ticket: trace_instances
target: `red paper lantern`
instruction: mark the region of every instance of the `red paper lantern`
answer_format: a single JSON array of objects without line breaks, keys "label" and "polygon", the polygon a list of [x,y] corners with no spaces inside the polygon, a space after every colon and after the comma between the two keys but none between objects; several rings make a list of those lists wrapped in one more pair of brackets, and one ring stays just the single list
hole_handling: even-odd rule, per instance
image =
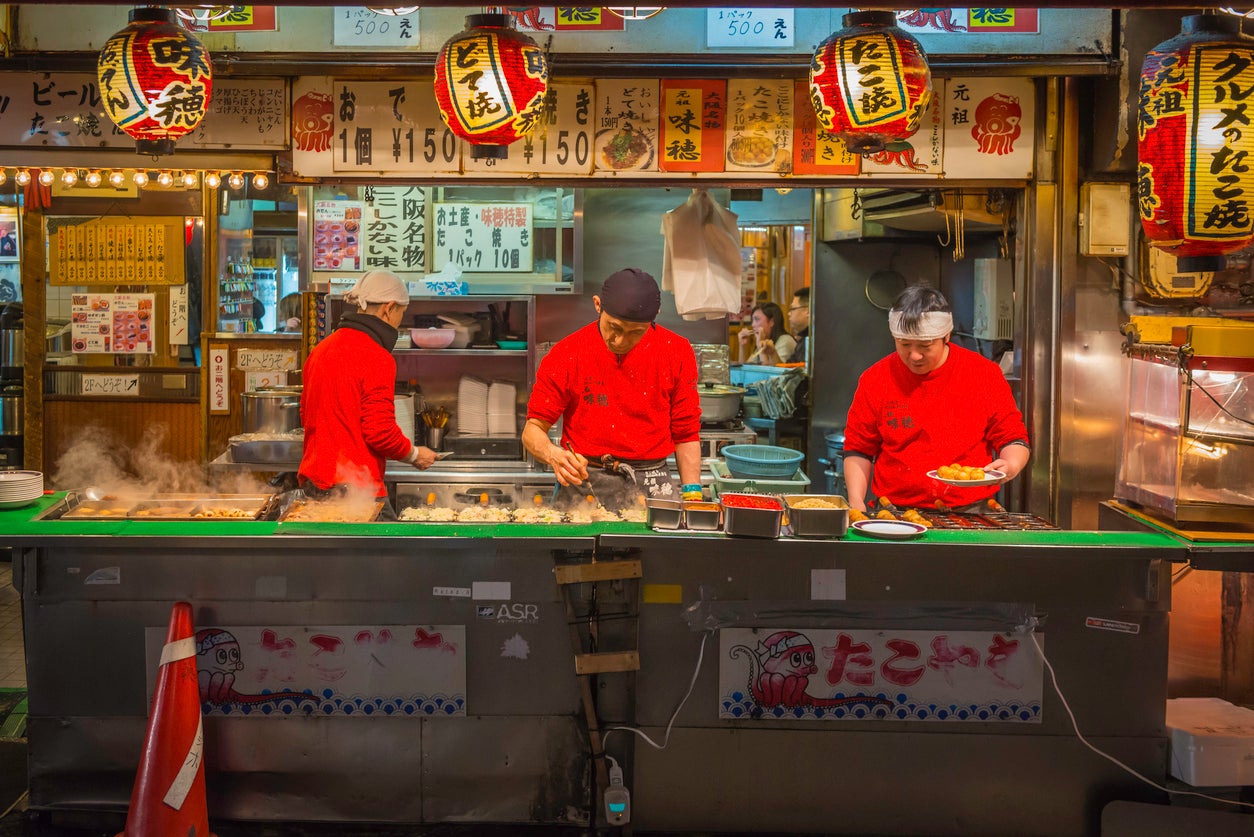
[{"label": "red paper lantern", "polygon": [[916,132],[932,98],[931,77],[925,54],[916,39],[898,27],[894,12],[867,11],[846,14],[842,19],[843,27],[820,44],[812,59],[809,78],[812,101],[820,128],[844,140],[850,153],[869,155],[883,151],[889,143],[906,140]]},{"label": "red paper lantern", "polygon": [[177,24],[175,12],[169,9],[146,7],[129,12],[129,25],[108,39],[98,57],[98,80],[105,109],[111,120],[137,141],[137,152],[152,155],[173,154],[175,140],[189,133],[200,123],[208,108],[212,90],[212,69],[209,54],[200,41]]},{"label": "red paper lantern", "polygon": [[449,39],[443,46],[436,61],[434,90],[443,121],[456,135],[473,144],[471,158],[505,158],[508,146],[530,132],[541,115],[547,88],[548,68],[544,53],[530,37],[515,31],[513,17],[501,14],[479,14],[466,17],[467,30]]},{"label": "red paper lantern", "polygon": [[1148,51],[1140,75],[1138,134],[1138,192],[1142,227],[1151,244],[1175,255],[1183,272],[1223,270],[1224,254],[1244,248],[1254,237],[1254,96],[1254,44],[1239,37],[1238,21],[1205,14],[1183,17],[1181,33]]}]

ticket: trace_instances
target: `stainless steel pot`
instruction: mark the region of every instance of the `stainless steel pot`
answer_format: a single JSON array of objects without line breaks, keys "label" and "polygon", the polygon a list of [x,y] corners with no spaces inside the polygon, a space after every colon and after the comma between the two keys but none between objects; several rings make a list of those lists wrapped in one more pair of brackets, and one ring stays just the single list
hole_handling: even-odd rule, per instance
[{"label": "stainless steel pot", "polygon": [[11,328],[0,329],[0,368],[20,368],[24,366],[24,334],[21,328],[12,329]]},{"label": "stainless steel pot", "polygon": [[726,385],[704,384],[699,387],[699,392],[701,412],[701,421],[708,423],[728,421],[735,418],[739,412],[745,389],[741,387]]},{"label": "stainless steel pot", "polygon": [[0,397],[0,436],[22,436],[24,427],[23,396],[20,392],[14,393],[6,390]]},{"label": "stainless steel pot", "polygon": [[241,394],[243,433],[286,433],[300,428],[300,405],[301,387],[271,387]]}]

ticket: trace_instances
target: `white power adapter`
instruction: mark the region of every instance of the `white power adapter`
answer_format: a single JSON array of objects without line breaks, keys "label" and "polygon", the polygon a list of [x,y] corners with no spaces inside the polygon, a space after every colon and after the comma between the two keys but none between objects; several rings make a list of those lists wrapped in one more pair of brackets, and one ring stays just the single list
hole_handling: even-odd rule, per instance
[{"label": "white power adapter", "polygon": [[609,763],[609,786],[604,793],[604,804],[606,821],[611,825],[620,826],[629,823],[631,816],[631,803],[629,790],[625,787],[622,769],[612,757],[606,756]]}]

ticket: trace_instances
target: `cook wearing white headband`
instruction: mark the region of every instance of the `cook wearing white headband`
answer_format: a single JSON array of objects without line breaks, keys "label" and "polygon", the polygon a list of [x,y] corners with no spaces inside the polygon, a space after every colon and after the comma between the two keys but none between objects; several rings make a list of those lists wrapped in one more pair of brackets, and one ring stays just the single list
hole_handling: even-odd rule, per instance
[{"label": "cook wearing white headband", "polygon": [[[1030,458],[1027,430],[1001,369],[982,355],[950,343],[954,325],[949,303],[939,291],[923,286],[911,286],[899,295],[887,318],[897,351],[873,365],[860,378],[846,422],[843,467],[850,506],[864,512],[869,492],[898,506],[983,510],[1001,485],[1021,473]],[[953,487],[927,476],[927,472],[951,464],[979,467],[1004,474],[999,482],[977,487]]]},{"label": "cook wearing white headband", "polygon": [[[299,485],[311,496],[359,490],[371,499],[388,497],[384,477],[387,459],[407,462],[422,470],[432,465],[437,457],[429,447],[412,444],[396,421],[394,391],[398,368],[392,353],[410,299],[405,285],[396,275],[376,269],[363,275],[343,297],[350,308],[342,315],[334,332],[314,346],[302,370],[301,418],[304,431],[304,452],[298,474]],[[383,516],[395,518],[390,506],[385,505]]]}]

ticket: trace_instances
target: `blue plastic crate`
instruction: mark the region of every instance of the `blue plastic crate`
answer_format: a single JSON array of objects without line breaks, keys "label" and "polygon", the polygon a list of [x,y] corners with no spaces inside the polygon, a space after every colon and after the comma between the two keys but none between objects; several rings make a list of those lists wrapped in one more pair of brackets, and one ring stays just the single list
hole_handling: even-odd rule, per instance
[{"label": "blue plastic crate", "polygon": [[720,452],[724,457],[731,475],[738,478],[787,478],[796,473],[804,457],[802,453],[789,448],[767,445],[748,444],[724,446]]}]

